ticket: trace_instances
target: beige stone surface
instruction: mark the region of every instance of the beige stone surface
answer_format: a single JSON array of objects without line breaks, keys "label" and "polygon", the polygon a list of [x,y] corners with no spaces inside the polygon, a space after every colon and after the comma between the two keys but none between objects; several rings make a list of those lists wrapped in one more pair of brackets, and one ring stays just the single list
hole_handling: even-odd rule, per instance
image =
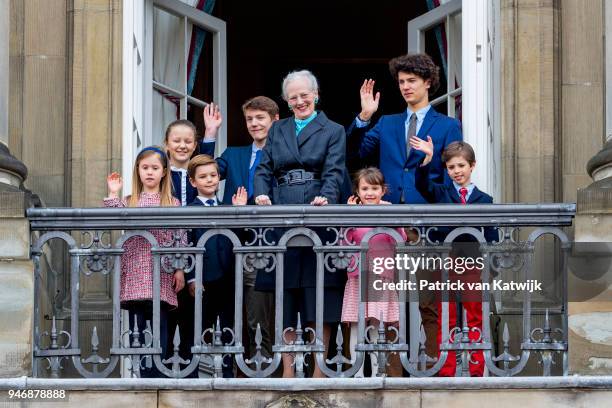
[{"label": "beige stone surface", "polygon": [[559,194],[559,175],[555,174],[560,146],[556,129],[559,113],[558,98],[559,66],[559,14],[558,3],[550,1],[515,0],[501,2],[502,85],[502,139],[501,144],[503,201],[508,202],[552,202]]},{"label": "beige stone surface", "polygon": [[497,408],[534,407],[583,408],[608,407],[612,396],[612,391],[606,390],[602,391],[596,390],[486,390],[464,391],[455,390],[449,391],[431,391],[423,390],[422,395],[421,406],[429,408],[465,407],[476,408],[489,408],[493,406]]},{"label": "beige stone surface", "polygon": [[42,8],[40,0],[21,0],[24,2],[25,24],[24,36],[25,49],[29,52],[25,55],[66,56],[66,49],[65,33],[57,29],[66,26],[66,0],[45,0]]},{"label": "beige stone surface", "polygon": [[[608,274],[601,278],[593,281],[583,280],[570,276],[569,283],[572,293],[580,293],[586,301],[570,303],[569,308],[569,364],[570,372],[574,374],[591,375],[612,375],[612,332],[610,324],[612,317],[612,294],[610,290],[612,283]],[[583,214],[578,214],[575,219],[575,240],[585,242],[612,242],[612,215],[604,214],[595,215]],[[600,293],[602,286],[609,288],[607,292]]]},{"label": "beige stone surface", "polygon": [[604,65],[596,62],[603,60],[604,47],[602,46],[603,20],[603,0],[563,0],[561,8],[562,28],[562,76],[563,84],[591,84],[595,82],[602,82]]},{"label": "beige stone surface", "polygon": [[571,174],[587,175],[586,164],[601,148],[604,136],[603,100],[602,96],[604,92],[602,82],[587,84],[564,84],[562,88],[563,98],[562,102],[563,108],[562,122],[563,130],[563,151],[562,170],[564,175]]},{"label": "beige stone surface", "polygon": [[102,391],[98,392],[88,391],[67,391],[67,398],[56,402],[47,401],[41,402],[32,402],[27,406],[33,408],[53,408],[57,407],[66,408],[109,408],[126,407],[153,408],[157,407],[157,391]]},{"label": "beige stone surface", "polygon": [[591,184],[593,180],[589,177],[585,170],[583,174],[564,174],[562,179],[563,185],[563,195],[562,202],[577,202],[577,193],[578,189],[584,188]]},{"label": "beige stone surface", "polygon": [[73,96],[71,103],[73,113],[71,118],[73,131],[71,166],[71,205],[76,207],[85,206],[99,206],[101,198],[106,195],[105,177],[109,170],[120,168],[121,146],[121,59],[122,54],[121,19],[121,3],[116,1],[87,1],[76,2],[72,14],[75,30],[83,34],[72,38],[74,50],[74,61],[71,68]]},{"label": "beige stone surface", "polygon": [[33,272],[33,265],[31,261],[13,261],[11,262],[0,262],[0,312],[0,373],[0,377],[14,377],[26,375],[31,375],[32,319],[34,311]]},{"label": "beige stone surface", "polygon": [[247,390],[243,391],[163,391],[159,391],[159,408],[178,408],[231,407],[249,408],[253,407],[287,407],[300,405],[283,405],[292,400],[300,401],[308,407],[320,407],[373,408],[416,407],[420,406],[420,391],[373,390],[363,391],[328,391],[298,392],[258,391]]},{"label": "beige stone surface", "polygon": [[0,218],[0,258],[6,258],[26,260],[29,258],[30,249],[29,232],[29,222],[25,219],[12,219]]},{"label": "beige stone surface", "polygon": [[[26,186],[38,193],[44,202],[51,205],[64,205],[65,201],[64,181],[66,134],[66,53],[67,48],[66,37],[67,29],[66,14],[67,2],[63,0],[49,0],[41,7],[39,1],[29,0],[25,1],[11,1],[10,90],[11,102],[9,116],[9,146],[13,154],[28,166],[30,178],[26,182]],[[52,180],[48,183],[35,177],[42,175],[60,178],[59,184]]]}]

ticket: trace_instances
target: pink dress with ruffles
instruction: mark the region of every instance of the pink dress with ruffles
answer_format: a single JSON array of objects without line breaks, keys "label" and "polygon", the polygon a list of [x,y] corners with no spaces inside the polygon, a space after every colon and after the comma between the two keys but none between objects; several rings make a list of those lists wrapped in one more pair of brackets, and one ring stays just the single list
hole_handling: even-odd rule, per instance
[{"label": "pink dress with ruffles", "polygon": [[[125,251],[121,257],[120,296],[121,302],[136,300],[152,300],[153,296],[152,286],[153,278],[153,259],[149,242],[141,236],[135,236],[127,240],[122,246]],[[160,280],[161,284],[160,297],[162,301],[172,306],[177,306],[177,297],[172,284],[174,274],[165,272],[161,267]],[[156,239],[160,245],[165,246],[170,245],[173,241],[173,231],[165,229],[153,229],[148,230]],[[155,207],[160,206],[160,193],[143,193],[139,197],[138,207]],[[117,198],[104,198],[104,207],[127,207],[126,200]],[[187,241],[185,232],[181,230],[181,246],[186,246]],[[180,206],[180,202],[174,197],[174,206]]]},{"label": "pink dress with ruffles", "polygon": [[[380,279],[384,282],[392,282],[394,278],[394,269],[385,269],[381,275],[375,275],[371,272],[374,257],[395,257],[396,240],[387,234],[378,234],[370,238],[367,256],[369,276],[364,276],[363,279],[370,279],[366,286],[372,290],[373,279]],[[371,298],[375,297],[376,301],[370,301],[366,302],[365,314],[366,318],[380,319],[381,315],[384,322],[397,322],[399,318],[399,307],[397,291],[385,290],[372,292],[363,296]],[[355,271],[348,274],[348,279],[345,288],[342,312],[342,322],[354,323],[358,321],[359,293],[359,266]],[[347,240],[360,246],[363,236],[374,228],[351,228],[347,233]],[[403,228],[397,228],[398,234],[399,232],[405,241],[406,235]]]}]

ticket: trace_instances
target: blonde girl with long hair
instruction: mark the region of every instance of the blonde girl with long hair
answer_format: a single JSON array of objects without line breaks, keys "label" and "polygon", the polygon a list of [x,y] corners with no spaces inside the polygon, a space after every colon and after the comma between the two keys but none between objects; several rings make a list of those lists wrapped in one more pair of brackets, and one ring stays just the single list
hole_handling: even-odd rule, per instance
[{"label": "blonde girl with long hair", "polygon": [[[179,201],[173,197],[167,156],[163,150],[156,146],[152,146],[143,149],[137,156],[133,172],[131,195],[121,199],[119,193],[123,185],[121,176],[117,173],[110,174],[107,178],[109,194],[104,200],[104,207],[167,207],[180,206]],[[141,335],[140,343],[145,345],[144,330],[147,320],[152,322],[153,274],[153,259],[149,242],[141,236],[135,236],[128,239],[123,246],[124,252],[121,257],[120,296],[122,308],[128,309],[130,329],[136,319]],[[168,341],[167,315],[169,310],[177,306],[177,294],[184,286],[184,272],[178,268],[171,275],[162,271],[160,291],[161,298],[160,311],[160,340],[162,351],[162,358],[165,358]],[[172,246],[174,239],[173,230],[155,229],[149,230],[156,239],[160,246]],[[154,367],[141,369],[141,377],[148,378],[163,376],[160,372]],[[181,230],[181,246],[186,246],[186,236]]]}]

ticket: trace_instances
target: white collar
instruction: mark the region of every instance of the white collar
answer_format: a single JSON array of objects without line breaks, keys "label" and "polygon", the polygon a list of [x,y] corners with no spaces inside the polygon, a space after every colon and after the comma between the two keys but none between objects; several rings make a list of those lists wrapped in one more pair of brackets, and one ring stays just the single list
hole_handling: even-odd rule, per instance
[{"label": "white collar", "polygon": [[171,170],[173,171],[177,171],[185,174],[187,173],[187,169],[174,167],[175,166],[171,166]]},{"label": "white collar", "polygon": [[213,200],[214,201],[214,205],[218,205],[218,201],[216,197],[204,197],[199,195],[197,196],[203,204],[208,205],[206,202],[209,200]]}]

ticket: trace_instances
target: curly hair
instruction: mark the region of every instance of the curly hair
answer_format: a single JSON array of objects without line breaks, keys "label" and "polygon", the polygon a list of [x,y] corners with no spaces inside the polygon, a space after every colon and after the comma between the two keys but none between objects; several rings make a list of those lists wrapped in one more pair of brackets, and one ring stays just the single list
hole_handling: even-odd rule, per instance
[{"label": "curly hair", "polygon": [[440,84],[439,81],[439,68],[433,61],[429,55],[425,54],[407,54],[391,59],[389,62],[389,66],[390,72],[394,79],[398,81],[398,74],[402,72],[414,74],[420,77],[424,80],[429,80],[430,82],[429,94],[432,95],[438,90]]}]

